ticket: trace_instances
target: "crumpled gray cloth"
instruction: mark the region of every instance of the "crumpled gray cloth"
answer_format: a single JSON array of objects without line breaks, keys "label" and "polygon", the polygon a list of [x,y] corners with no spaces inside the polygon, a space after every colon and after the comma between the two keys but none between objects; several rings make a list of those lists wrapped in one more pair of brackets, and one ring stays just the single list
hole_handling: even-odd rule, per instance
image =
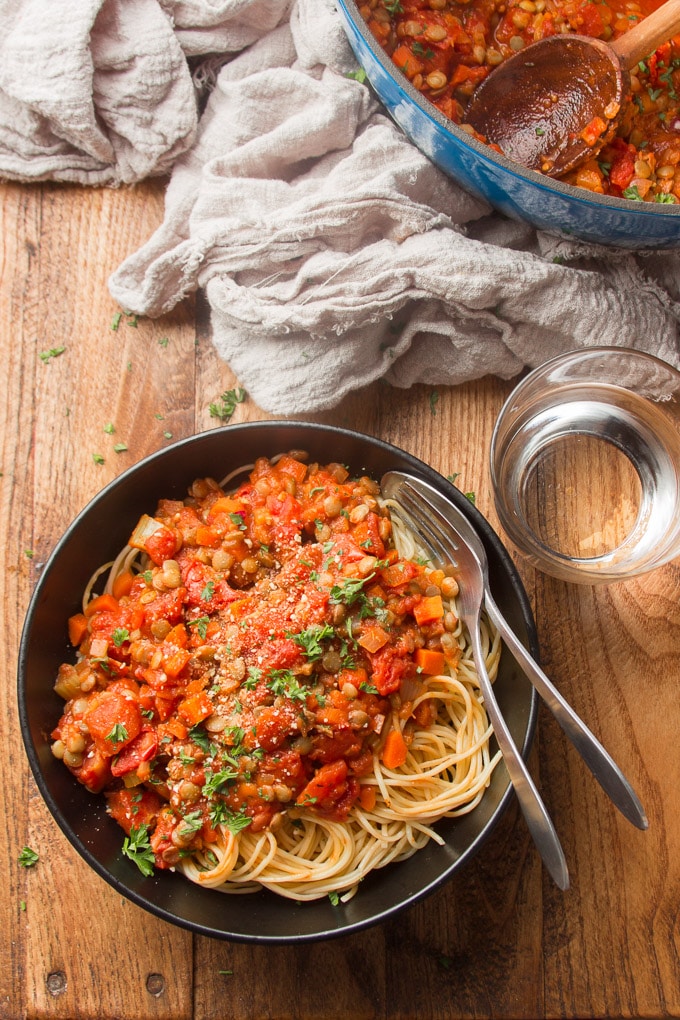
[{"label": "crumpled gray cloth", "polygon": [[[59,146],[68,148],[74,174],[77,148],[86,141],[100,162],[87,168],[91,182],[127,180],[172,168],[162,226],[110,277],[110,291],[126,310],[153,316],[167,312],[189,292],[203,288],[210,304],[214,345],[256,402],[271,413],[299,413],[331,407],[349,392],[381,377],[402,388],[417,383],[454,384],[490,373],[507,378],[564,350],[596,344],[626,345],[648,350],[680,368],[680,253],[638,255],[555,238],[493,212],[437,170],[389,120],[367,86],[347,75],[357,69],[332,0],[140,0],[83,0],[73,6],[94,16],[89,37],[81,25],[79,59],[88,55],[95,74],[79,78],[90,112]],[[159,67],[154,83],[162,99],[156,107],[136,92],[153,48]],[[0,176],[8,176],[3,112],[9,74],[0,50]],[[198,119],[194,87],[202,81],[214,83],[205,109]],[[135,55],[128,60],[106,33],[115,23],[117,38],[129,41]],[[16,10],[49,6],[48,0],[3,0]],[[109,143],[109,157],[90,142],[92,122]],[[130,9],[140,21],[164,30],[131,32]],[[46,134],[46,107],[30,107]],[[50,131],[59,135],[54,86]],[[111,54],[117,49],[120,61],[112,73]],[[186,61],[174,70],[178,47]],[[122,110],[127,131],[116,127]],[[165,148],[150,143],[163,137]]]}]

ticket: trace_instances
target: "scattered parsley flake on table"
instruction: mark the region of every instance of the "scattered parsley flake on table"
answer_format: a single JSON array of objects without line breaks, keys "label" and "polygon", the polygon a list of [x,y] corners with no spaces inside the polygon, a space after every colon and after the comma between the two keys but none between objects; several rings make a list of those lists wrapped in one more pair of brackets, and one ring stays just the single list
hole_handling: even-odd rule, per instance
[{"label": "scattered parsley flake on table", "polygon": [[100,465],[105,463],[104,456],[99,453],[93,453],[92,458],[95,463]]},{"label": "scattered parsley flake on table", "polygon": [[245,401],[247,394],[241,387],[229,390],[223,392],[218,400],[209,404],[209,411],[210,415],[224,422],[228,422],[235,412],[237,405]]},{"label": "scattered parsley flake on table", "polygon": [[109,434],[114,434],[115,430],[114,424],[110,422],[104,425],[103,429],[104,433]]},{"label": "scattered parsley flake on table", "polygon": [[127,445],[123,443],[116,443],[113,448],[115,453],[121,453],[127,451],[128,449]]},{"label": "scattered parsley flake on table", "polygon": [[21,867],[27,868],[32,867],[38,862],[39,858],[38,853],[28,846],[24,846],[19,855],[18,862]]},{"label": "scattered parsley flake on table", "polygon": [[39,356],[42,361],[46,363],[51,360],[58,357],[65,352],[66,348],[64,345],[59,347],[54,347],[40,352]]}]

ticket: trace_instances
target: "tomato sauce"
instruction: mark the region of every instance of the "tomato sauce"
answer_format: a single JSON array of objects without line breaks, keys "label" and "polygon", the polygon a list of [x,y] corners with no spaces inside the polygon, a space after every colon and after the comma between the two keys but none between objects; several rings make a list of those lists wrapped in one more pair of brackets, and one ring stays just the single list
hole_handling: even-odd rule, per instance
[{"label": "tomato sauce", "polygon": [[[660,5],[661,0],[463,0],[361,0],[358,6],[374,37],[390,56],[397,67],[444,115],[474,135],[473,129],[465,124],[465,109],[476,86],[501,62],[533,42],[556,34],[577,33],[609,41],[618,38]],[[562,177],[566,182],[599,193],[633,200],[672,204],[680,203],[680,35],[639,63],[631,73],[631,92],[625,103],[617,135],[596,157]]]},{"label": "tomato sauce", "polygon": [[[457,645],[451,634],[457,622],[445,599],[448,579],[442,571],[401,559],[394,547],[390,517],[380,503],[378,485],[367,477],[351,478],[341,464],[307,465],[299,454],[258,460],[247,481],[229,496],[211,479],[197,479],[185,501],[160,500],[153,517],[143,515],[129,542],[142,556],[137,571],[112,582],[121,595],[97,595],[69,626],[78,646],[78,662],[61,666],[55,687],[67,703],[53,734],[53,752],[91,792],[106,794],[109,814],[139,843],[141,832],[153,867],[168,868],[195,851],[206,852],[224,827],[234,833],[276,828],[285,813],[294,819],[301,811],[342,822],[361,795],[360,780],[371,773],[375,756],[383,753],[393,714],[411,721],[404,730],[433,721],[423,710],[410,719],[420,674],[457,661]],[[398,763],[401,748],[389,752]]]}]

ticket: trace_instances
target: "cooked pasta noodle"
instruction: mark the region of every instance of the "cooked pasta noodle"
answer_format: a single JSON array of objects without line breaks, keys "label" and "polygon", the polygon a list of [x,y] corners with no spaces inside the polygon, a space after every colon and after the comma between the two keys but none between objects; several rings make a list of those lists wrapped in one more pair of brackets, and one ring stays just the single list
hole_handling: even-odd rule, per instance
[{"label": "cooked pasta noodle", "polygon": [[[490,750],[491,733],[467,637],[456,613],[456,584],[444,571],[427,563],[424,551],[370,479],[351,479],[340,465],[306,465],[299,454],[249,465],[249,480],[234,488],[245,469],[234,472],[220,484],[198,479],[185,502],[161,501],[154,517],[143,517],[124,551],[94,576],[85,593],[82,612],[69,621],[79,662],[61,667],[56,688],[68,702],[53,735],[53,751],[88,788],[106,793],[109,812],[126,831],[125,851],[148,875],[155,868],[174,868],[201,886],[239,894],[263,888],[300,902],[328,895],[349,900],[369,872],[410,856],[430,840],[443,843],[435,822],[471,812],[482,799],[500,755]],[[489,675],[496,677],[501,639],[484,618],[480,634]],[[92,594],[107,573],[103,595]]]}]

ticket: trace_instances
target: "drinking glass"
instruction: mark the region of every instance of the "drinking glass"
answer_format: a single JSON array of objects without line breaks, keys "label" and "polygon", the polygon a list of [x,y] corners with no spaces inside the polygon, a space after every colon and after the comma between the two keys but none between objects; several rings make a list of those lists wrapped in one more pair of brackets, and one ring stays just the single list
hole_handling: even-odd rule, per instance
[{"label": "drinking glass", "polygon": [[528,374],[510,394],[497,419],[491,442],[491,475],[498,517],[510,539],[534,567],[564,580],[589,583],[615,582],[652,570],[680,555],[680,372],[660,359],[627,347],[597,347],[572,351],[552,359]]}]

